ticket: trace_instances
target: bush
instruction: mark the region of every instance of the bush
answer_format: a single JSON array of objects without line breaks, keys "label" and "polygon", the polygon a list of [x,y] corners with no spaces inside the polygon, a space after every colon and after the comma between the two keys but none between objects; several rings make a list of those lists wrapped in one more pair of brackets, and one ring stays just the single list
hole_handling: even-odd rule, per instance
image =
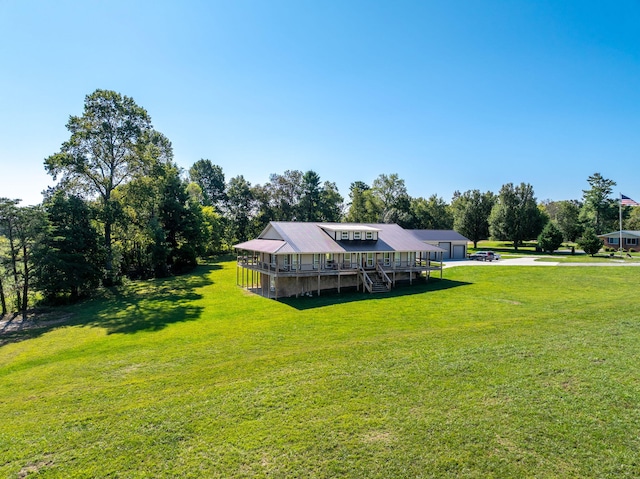
[{"label": "bush", "polygon": [[586,254],[593,256],[602,248],[602,241],[596,236],[595,232],[591,229],[586,229],[582,237],[577,240],[577,243],[580,248],[584,250]]},{"label": "bush", "polygon": [[553,222],[549,221],[545,226],[540,234],[537,239],[540,249],[549,253],[552,253],[560,247],[563,241],[563,236],[559,229],[555,226]]}]

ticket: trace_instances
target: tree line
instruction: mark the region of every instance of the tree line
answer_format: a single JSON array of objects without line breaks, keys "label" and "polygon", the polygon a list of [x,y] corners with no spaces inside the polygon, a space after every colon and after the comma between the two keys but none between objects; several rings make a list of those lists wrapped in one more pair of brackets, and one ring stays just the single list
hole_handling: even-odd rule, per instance
[{"label": "tree line", "polygon": [[[170,140],[153,128],[149,113],[131,98],[113,91],[97,90],[85,98],[83,115],[70,117],[66,126],[70,135],[58,151],[44,160],[44,166],[57,185],[44,192],[41,205],[21,207],[16,199],[0,198],[0,305],[3,313],[26,311],[33,299],[48,302],[73,301],[87,296],[101,286],[114,285],[126,278],[152,278],[184,273],[196,266],[198,257],[229,252],[234,244],[256,237],[270,221],[294,221],[392,223],[412,229],[455,229],[475,243],[488,238],[511,241],[516,249],[525,241],[537,238],[543,249],[555,250],[563,241],[584,241],[600,233],[618,229],[618,202],[612,197],[614,182],[596,173],[589,178],[581,200],[537,202],[531,184],[505,184],[497,194],[475,190],[455,192],[450,203],[434,194],[427,198],[410,196],[403,180],[396,174],[380,174],[370,185],[360,181],[351,182],[347,201],[332,181],[322,181],[317,172],[293,170],[271,175],[266,183],[253,185],[241,175],[226,180],[222,167],[202,158],[184,172],[175,164]],[[623,208],[626,229],[640,229],[640,208]]]}]

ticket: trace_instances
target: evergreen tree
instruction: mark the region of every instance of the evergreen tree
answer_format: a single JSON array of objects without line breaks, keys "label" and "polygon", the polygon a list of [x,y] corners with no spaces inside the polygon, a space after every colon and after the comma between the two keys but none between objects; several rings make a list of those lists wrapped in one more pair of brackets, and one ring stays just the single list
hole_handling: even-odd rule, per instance
[{"label": "evergreen tree", "polygon": [[62,297],[69,297],[72,302],[89,294],[99,286],[102,275],[102,252],[99,246],[99,234],[91,224],[92,212],[86,203],[79,197],[58,192],[44,204],[47,222],[47,229],[34,249],[33,258],[35,266],[34,271],[34,285],[49,301],[55,301]]},{"label": "evergreen tree", "polygon": [[537,239],[538,245],[544,252],[552,253],[560,247],[563,241],[563,237],[562,233],[555,225],[553,221],[549,221],[545,226],[540,234]]},{"label": "evergreen tree", "polygon": [[599,252],[603,245],[602,241],[597,236],[593,229],[587,228],[584,233],[582,237],[577,240],[577,243],[580,248],[584,250],[586,254],[593,256]]}]

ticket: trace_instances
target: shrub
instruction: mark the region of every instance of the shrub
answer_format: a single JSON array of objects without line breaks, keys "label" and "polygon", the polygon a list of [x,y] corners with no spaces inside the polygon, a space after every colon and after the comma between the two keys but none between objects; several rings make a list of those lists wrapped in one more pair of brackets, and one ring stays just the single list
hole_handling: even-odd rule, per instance
[{"label": "shrub", "polygon": [[586,229],[582,237],[578,239],[577,243],[580,248],[584,250],[586,254],[593,256],[602,248],[602,241],[596,236],[595,232],[591,229]]},{"label": "shrub", "polygon": [[560,247],[562,243],[563,239],[561,231],[555,226],[553,222],[549,221],[545,226],[540,234],[537,239],[540,248],[544,251],[551,253]]}]

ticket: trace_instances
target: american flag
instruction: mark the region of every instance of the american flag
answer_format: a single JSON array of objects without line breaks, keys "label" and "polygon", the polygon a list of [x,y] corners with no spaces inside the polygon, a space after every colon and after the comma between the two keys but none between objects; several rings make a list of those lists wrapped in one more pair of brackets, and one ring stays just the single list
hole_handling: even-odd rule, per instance
[{"label": "american flag", "polygon": [[621,205],[628,206],[640,206],[640,204],[629,197],[622,194],[621,195]]}]

